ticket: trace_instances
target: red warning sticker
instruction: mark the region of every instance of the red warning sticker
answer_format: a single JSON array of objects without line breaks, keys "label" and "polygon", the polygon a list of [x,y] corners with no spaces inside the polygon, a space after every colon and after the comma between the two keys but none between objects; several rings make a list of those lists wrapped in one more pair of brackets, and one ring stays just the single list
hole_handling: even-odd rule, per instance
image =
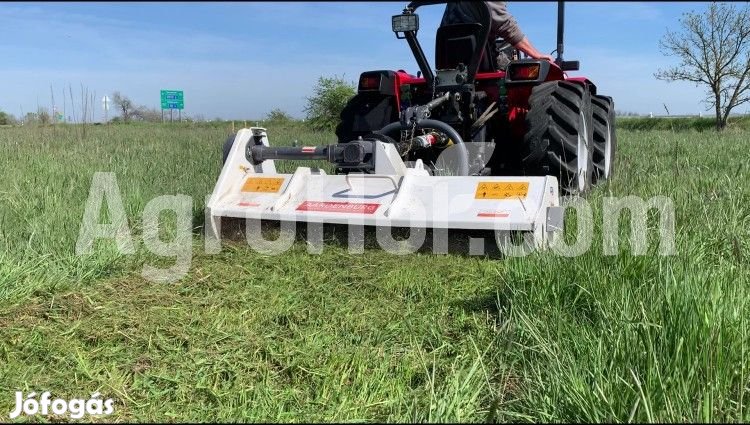
[{"label": "red warning sticker", "polygon": [[302,153],[314,153],[316,149],[316,147],[309,147],[305,146],[307,147],[302,147]]},{"label": "red warning sticker", "polygon": [[367,214],[374,214],[377,209],[379,208],[380,204],[364,203],[338,202],[327,202],[305,201],[296,208],[297,211],[318,212],[331,212],[344,213]]},{"label": "red warning sticker", "polygon": [[497,212],[482,212],[477,214],[477,217],[482,218],[508,218],[510,214],[508,212],[504,211],[499,211]]},{"label": "red warning sticker", "polygon": [[251,202],[246,202],[242,201],[237,204],[237,205],[241,207],[256,207],[260,206],[260,204]]}]

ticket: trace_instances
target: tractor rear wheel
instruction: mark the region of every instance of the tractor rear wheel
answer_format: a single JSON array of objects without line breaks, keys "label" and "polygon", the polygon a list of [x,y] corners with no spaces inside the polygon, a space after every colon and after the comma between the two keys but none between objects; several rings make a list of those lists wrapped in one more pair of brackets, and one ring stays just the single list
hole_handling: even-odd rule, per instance
[{"label": "tractor rear wheel", "polygon": [[594,153],[593,157],[594,165],[594,182],[609,180],[613,174],[614,166],[614,160],[617,144],[615,130],[615,122],[614,103],[611,97],[599,95],[592,96],[593,122],[593,129]]},{"label": "tractor rear wheel", "polygon": [[524,152],[522,162],[527,175],[549,175],[557,177],[561,191],[569,195],[577,194],[582,195],[588,192],[591,187],[594,167],[593,162],[593,133],[591,95],[588,87],[576,83],[564,81],[550,81],[534,87],[529,100],[529,110],[526,116],[527,133],[524,137]]},{"label": "tractor rear wheel", "polygon": [[223,153],[222,164],[225,164],[233,145],[236,135],[236,133],[234,133],[229,136],[228,137],[224,143],[223,148]]}]

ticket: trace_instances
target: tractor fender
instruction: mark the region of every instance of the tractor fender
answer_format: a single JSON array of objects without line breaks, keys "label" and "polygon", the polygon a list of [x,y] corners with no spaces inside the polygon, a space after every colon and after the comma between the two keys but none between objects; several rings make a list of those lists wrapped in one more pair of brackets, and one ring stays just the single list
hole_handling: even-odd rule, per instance
[{"label": "tractor fender", "polygon": [[566,77],[565,80],[571,82],[579,84],[585,87],[588,87],[592,95],[596,95],[596,85],[590,80],[586,77]]}]

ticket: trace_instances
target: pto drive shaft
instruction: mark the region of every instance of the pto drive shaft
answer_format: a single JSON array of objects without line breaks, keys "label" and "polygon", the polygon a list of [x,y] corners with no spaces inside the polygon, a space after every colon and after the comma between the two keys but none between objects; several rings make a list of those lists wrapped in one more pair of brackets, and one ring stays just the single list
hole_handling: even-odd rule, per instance
[{"label": "pto drive shaft", "polygon": [[355,165],[361,164],[367,162],[372,155],[373,145],[372,141],[360,140],[350,142],[321,146],[299,147],[272,147],[261,145],[248,145],[246,152],[246,157],[251,163],[259,164],[266,160],[325,160],[334,164]]}]

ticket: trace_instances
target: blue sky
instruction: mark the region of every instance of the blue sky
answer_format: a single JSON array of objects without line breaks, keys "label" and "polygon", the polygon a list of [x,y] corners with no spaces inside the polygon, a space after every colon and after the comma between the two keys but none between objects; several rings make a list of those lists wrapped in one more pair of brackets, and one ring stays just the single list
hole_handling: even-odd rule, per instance
[{"label": "blue sky", "polygon": [[[50,107],[50,84],[60,110],[64,88],[70,109],[69,85],[78,104],[82,84],[99,99],[119,89],[136,103],[159,108],[159,89],[179,89],[185,92],[185,113],[211,119],[218,117],[228,119],[259,118],[275,107],[301,118],[305,99],[319,76],[342,75],[353,82],[362,71],[377,69],[404,69],[416,74],[417,67],[404,40],[397,40],[390,29],[390,17],[403,9],[405,2],[259,2],[237,3],[4,3],[0,8],[0,109],[16,115],[36,110],[37,104]],[[664,114],[664,103],[672,114],[694,114],[704,110],[703,89],[684,82],[667,83],[655,80],[653,74],[658,68],[676,64],[676,59],[662,56],[657,44],[667,27],[676,28],[681,12],[705,9],[704,2],[567,2],[566,7],[566,59],[580,59],[582,71],[570,73],[589,76],[597,83],[600,93],[614,96],[617,110]],[[556,2],[509,2],[509,7],[530,39],[540,50],[551,52],[555,47]],[[431,60],[435,33],[444,6],[420,8],[420,38]],[[96,101],[96,120],[102,116],[101,103]]]}]

